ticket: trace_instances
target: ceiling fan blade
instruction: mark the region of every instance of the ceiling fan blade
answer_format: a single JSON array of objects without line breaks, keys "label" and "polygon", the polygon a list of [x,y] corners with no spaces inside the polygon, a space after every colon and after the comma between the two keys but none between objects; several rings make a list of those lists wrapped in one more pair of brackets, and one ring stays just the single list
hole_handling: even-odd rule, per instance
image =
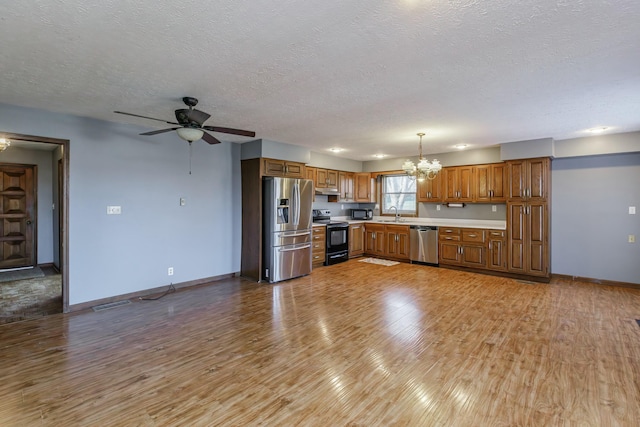
[{"label": "ceiling fan blade", "polygon": [[218,144],[222,142],[218,140],[218,139],[211,135],[205,132],[204,131],[202,139],[206,142],[213,145],[214,144]]},{"label": "ceiling fan blade", "polygon": [[139,134],[149,136],[163,133],[173,131],[178,129],[180,128],[170,128],[166,129],[151,131],[143,133]]},{"label": "ceiling fan blade", "polygon": [[251,137],[255,137],[255,132],[251,131],[237,129],[221,127],[213,126],[205,126],[202,128],[210,131],[224,133],[237,135]]},{"label": "ceiling fan blade", "polygon": [[135,114],[124,112],[118,111],[114,111],[114,113],[115,113],[132,116],[142,118],[153,120],[175,125],[178,125],[179,123],[172,122],[161,119],[154,118],[146,116]]}]

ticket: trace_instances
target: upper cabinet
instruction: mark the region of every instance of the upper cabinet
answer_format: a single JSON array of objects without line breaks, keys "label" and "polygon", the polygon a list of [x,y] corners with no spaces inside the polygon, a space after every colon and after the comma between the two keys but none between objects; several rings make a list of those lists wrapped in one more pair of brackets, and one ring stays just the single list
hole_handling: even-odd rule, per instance
[{"label": "upper cabinet", "polygon": [[417,202],[442,202],[442,184],[441,186],[442,178],[442,173],[438,173],[434,179],[426,179],[422,181],[417,181]]},{"label": "upper cabinet", "polygon": [[338,170],[333,170],[317,168],[316,171],[316,177],[315,182],[316,188],[338,188]]},{"label": "upper cabinet", "polygon": [[473,166],[458,166],[456,167],[447,167],[442,169],[444,192],[444,202],[469,202],[473,201],[472,193],[473,183]]},{"label": "upper cabinet", "polygon": [[354,182],[355,202],[375,202],[375,182],[372,178],[370,173],[366,172],[361,173],[354,173]]},{"label": "upper cabinet", "polygon": [[507,163],[496,163],[494,164],[478,165],[473,168],[473,200],[480,203],[501,202],[505,202],[508,189]]},{"label": "upper cabinet", "polygon": [[268,176],[287,177],[296,178],[305,178],[305,163],[293,162],[282,160],[263,158],[262,161],[262,176]]},{"label": "upper cabinet", "polygon": [[344,202],[351,202],[355,201],[354,186],[354,173],[352,172],[338,171],[338,177],[339,201]]},{"label": "upper cabinet", "polygon": [[509,183],[508,190],[508,199],[513,200],[535,200],[544,201],[549,198],[550,178],[550,158],[533,158],[535,159],[516,160],[507,162]]}]

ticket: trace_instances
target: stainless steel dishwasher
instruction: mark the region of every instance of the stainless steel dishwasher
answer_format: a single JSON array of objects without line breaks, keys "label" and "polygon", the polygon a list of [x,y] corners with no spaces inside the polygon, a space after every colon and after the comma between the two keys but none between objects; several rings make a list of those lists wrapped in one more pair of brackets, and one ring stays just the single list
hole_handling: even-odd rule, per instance
[{"label": "stainless steel dishwasher", "polygon": [[410,259],[412,263],[416,262],[434,265],[438,265],[438,228],[433,226],[410,225]]}]

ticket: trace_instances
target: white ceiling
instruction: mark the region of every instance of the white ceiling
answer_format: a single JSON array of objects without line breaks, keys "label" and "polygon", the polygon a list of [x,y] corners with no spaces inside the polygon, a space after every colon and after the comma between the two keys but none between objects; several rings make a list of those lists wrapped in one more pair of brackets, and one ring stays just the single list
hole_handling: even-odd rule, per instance
[{"label": "white ceiling", "polygon": [[[259,138],[306,146],[321,153],[333,146],[347,149],[339,156],[369,161],[376,152],[399,158],[417,154],[418,132],[425,131],[425,153],[450,152],[454,144],[465,143],[474,148],[506,142],[549,137],[560,139],[585,136],[588,128],[608,125],[614,133],[640,130],[640,4],[638,0],[490,0],[345,0],[306,1],[284,0],[141,1],[35,0],[0,2],[0,102],[140,125],[150,130],[163,128],[163,123],[113,114],[115,109],[174,121],[173,110],[182,107],[181,96],[199,97],[198,108],[213,115],[205,124],[254,130]],[[215,134],[221,139],[240,142],[248,139]]]}]

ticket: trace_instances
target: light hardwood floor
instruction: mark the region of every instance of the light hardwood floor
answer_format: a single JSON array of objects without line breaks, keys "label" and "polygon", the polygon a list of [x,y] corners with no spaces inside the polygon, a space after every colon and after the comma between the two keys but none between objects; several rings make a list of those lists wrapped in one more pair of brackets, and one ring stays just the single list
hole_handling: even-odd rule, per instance
[{"label": "light hardwood floor", "polygon": [[0,326],[0,426],[139,426],[297,425],[322,426],[553,426],[557,425],[640,426],[640,329],[635,319],[640,318],[640,291],[567,281],[531,285],[516,280],[408,264],[387,267],[353,261],[314,270],[313,275],[275,285],[251,283],[237,278],[171,294],[158,301],[138,302],[102,312],[86,312]]}]

